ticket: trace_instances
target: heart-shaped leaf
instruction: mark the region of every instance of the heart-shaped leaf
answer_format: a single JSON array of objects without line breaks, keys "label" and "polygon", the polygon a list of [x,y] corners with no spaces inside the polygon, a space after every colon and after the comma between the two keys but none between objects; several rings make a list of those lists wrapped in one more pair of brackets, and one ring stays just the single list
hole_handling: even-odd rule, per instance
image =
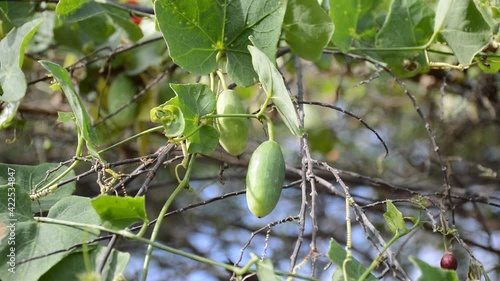
[{"label": "heart-shaped leaf", "polygon": [[217,69],[217,57],[225,57],[227,61],[227,72],[234,82],[241,86],[248,86],[254,84],[256,76],[252,67],[251,58],[246,46],[250,44],[248,37],[253,35],[255,45],[261,49],[269,59],[274,60],[286,6],[286,1],[282,0],[269,1],[265,0],[224,0],[220,1],[206,0],[156,0],[155,5],[155,13],[157,17],[159,27],[167,43],[171,57],[182,68],[195,74],[203,75],[212,72]]}]

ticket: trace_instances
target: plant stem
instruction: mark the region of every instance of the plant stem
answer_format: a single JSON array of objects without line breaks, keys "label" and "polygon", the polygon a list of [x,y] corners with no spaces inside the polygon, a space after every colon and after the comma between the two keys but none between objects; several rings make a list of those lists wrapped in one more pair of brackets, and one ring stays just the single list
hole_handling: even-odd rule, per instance
[{"label": "plant stem", "polygon": [[[169,197],[161,210],[151,236],[150,241],[154,242],[158,235],[164,217],[170,206],[179,193],[186,187],[189,185],[189,178],[193,168],[195,160],[195,155],[191,155],[187,168],[186,172],[183,179]],[[154,247],[150,244],[147,249],[147,251],[144,262],[143,267],[142,281],[145,281],[148,273],[148,270],[153,248]]]},{"label": "plant stem", "polygon": [[258,114],[209,114],[200,118],[201,121],[201,119],[216,118],[222,118],[233,117],[250,118],[258,118],[257,115]]},{"label": "plant stem", "polygon": [[99,151],[98,150],[98,154],[101,154],[106,152],[125,143],[129,142],[144,135],[157,131],[163,128],[163,126],[156,126],[158,127],[151,128],[147,130],[141,132],[135,135],[123,140],[108,147]]},{"label": "plant stem", "polygon": [[223,89],[226,90],[228,90],[228,87],[226,83],[225,78],[223,74],[220,70],[217,70],[216,72],[218,76],[220,81],[221,81]]},{"label": "plant stem", "polygon": [[[80,228],[83,229],[92,229],[119,235],[127,239],[134,240],[151,246],[155,248],[169,252],[173,254],[181,256],[200,262],[221,267],[229,271],[240,273],[242,274],[254,270],[243,271],[244,268],[238,267],[224,263],[219,262],[200,256],[182,251],[150,240],[136,235],[126,230],[116,230],[97,225],[68,221],[45,217],[34,217],[34,220],[38,222],[49,223]],[[291,276],[305,280],[318,281],[318,279],[313,278],[287,272],[275,271],[276,275]]]}]

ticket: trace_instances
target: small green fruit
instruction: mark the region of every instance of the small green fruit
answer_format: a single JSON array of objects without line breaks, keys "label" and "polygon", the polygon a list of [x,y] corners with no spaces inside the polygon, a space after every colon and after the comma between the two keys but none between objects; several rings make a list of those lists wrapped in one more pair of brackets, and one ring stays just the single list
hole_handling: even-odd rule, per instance
[{"label": "small green fruit", "polygon": [[[237,156],[243,153],[246,147],[248,136],[248,122],[247,118],[235,117],[222,117],[217,119],[217,127],[219,131],[219,142],[224,149],[230,154],[234,156]],[[218,97],[216,109],[217,109],[217,114],[245,114],[246,112],[236,92],[232,90],[224,90]]]},{"label": "small green fruit", "polygon": [[249,209],[256,217],[260,218],[265,216],[272,212],[278,202],[281,192],[285,176],[285,164],[283,155],[280,146],[277,142],[269,140],[261,144],[253,153],[250,160],[246,180],[246,193],[247,205]]}]

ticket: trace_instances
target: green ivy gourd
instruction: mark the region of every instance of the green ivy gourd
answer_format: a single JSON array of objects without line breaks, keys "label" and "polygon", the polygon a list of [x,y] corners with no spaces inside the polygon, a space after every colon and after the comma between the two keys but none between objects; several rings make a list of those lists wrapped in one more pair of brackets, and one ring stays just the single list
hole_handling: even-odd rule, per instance
[{"label": "green ivy gourd", "polygon": [[261,218],[267,215],[273,211],[277,204],[280,196],[285,176],[285,163],[282,151],[280,145],[271,139],[262,143],[253,153],[250,160],[246,180],[246,193],[247,205],[249,209],[256,217]]},{"label": "green ivy gourd", "polygon": [[[249,127],[247,118],[237,117],[222,117],[217,119],[217,127],[219,131],[219,142],[224,149],[230,154],[234,156],[237,156],[243,153],[247,145]],[[228,114],[247,114],[236,92],[232,90],[225,90],[219,94],[216,107],[217,114],[221,115]]]}]

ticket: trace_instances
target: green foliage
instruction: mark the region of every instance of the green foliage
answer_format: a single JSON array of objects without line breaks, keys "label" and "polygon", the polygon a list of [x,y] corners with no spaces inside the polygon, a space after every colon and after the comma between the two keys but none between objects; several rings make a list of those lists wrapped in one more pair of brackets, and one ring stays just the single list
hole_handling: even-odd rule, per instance
[{"label": "green foliage", "polygon": [[257,263],[257,276],[259,281],[273,281],[280,280],[274,273],[274,268],[271,260],[270,259],[266,259],[264,260],[259,260]]},{"label": "green foliage", "polygon": [[246,0],[225,1],[197,0],[157,0],[154,5],[159,27],[168,45],[170,54],[175,62],[184,69],[195,74],[207,74],[214,71],[218,68],[217,57],[224,57],[227,61],[227,73],[238,85],[249,86],[255,82],[255,73],[251,67],[251,58],[247,48],[250,43],[248,37],[253,35],[255,46],[260,47],[270,60],[274,60],[282,23],[286,7],[286,1]]},{"label": "green foliage", "polygon": [[333,23],[327,13],[321,8],[316,0],[288,0],[287,7],[283,24],[283,29],[285,36],[285,40],[293,52],[305,59],[314,61],[319,58],[324,48],[330,40],[334,29]]},{"label": "green foliage", "polygon": [[[56,163],[45,163],[33,166],[8,164],[0,163],[0,186],[7,185],[8,183],[7,175],[9,175],[9,170],[15,170],[16,180],[18,187],[15,192],[22,190],[23,193],[31,193],[41,186],[36,186],[42,182],[48,183],[63,173],[67,166],[60,166]],[[46,212],[56,203],[60,200],[71,195],[76,189],[76,182],[71,182],[58,189],[48,197],[41,198],[37,201],[28,201],[30,206],[28,213]],[[71,171],[60,179],[62,180],[66,180],[75,176],[75,171]],[[47,174],[48,171],[55,171],[48,175]],[[21,207],[20,211],[25,210]],[[56,170],[57,166],[59,169]]]},{"label": "green foliage", "polygon": [[[70,254],[58,263],[40,278],[40,281],[63,280],[83,280],[81,278],[86,274],[95,274],[101,260],[105,257],[106,247],[102,246],[98,246],[86,255],[79,253]],[[130,254],[121,252],[112,248],[108,261],[105,265],[100,275],[98,280],[103,281],[107,281],[120,280],[119,277],[125,269],[130,257]],[[90,265],[88,268],[81,265]]]},{"label": "green foliage", "polygon": [[[46,89],[61,90],[72,112],[58,112],[58,121],[71,131],[76,127],[76,152],[70,166],[48,163],[32,166],[0,164],[0,199],[15,195],[16,243],[17,266],[15,274],[8,273],[8,263],[0,263],[1,280],[76,280],[81,279],[120,280],[130,255],[113,249],[107,258],[105,248],[89,241],[106,232],[148,244],[142,278],[146,279],[153,247],[232,271],[239,276],[249,273],[254,264],[259,281],[277,280],[272,260],[254,257],[245,267],[233,266],[156,243],[161,223],[178,195],[189,188],[194,161],[201,153],[221,162],[218,181],[224,182],[226,165],[246,165],[247,139],[256,140],[265,135],[270,139],[256,148],[248,164],[246,199],[250,211],[259,218],[269,215],[278,203],[285,178],[285,167],[292,172],[302,156],[304,189],[314,168],[306,145],[323,154],[330,153],[347,138],[357,139],[358,135],[338,134],[331,128],[341,124],[320,124],[306,135],[297,111],[298,106],[287,87],[299,87],[299,98],[303,99],[299,63],[292,66],[290,62],[298,57],[315,62],[320,70],[329,71],[333,60],[345,58],[330,55],[341,52],[373,62],[378,71],[386,67],[399,78],[424,74],[435,67],[464,69],[477,63],[482,71],[494,73],[499,71],[498,31],[500,12],[494,1],[452,0],[429,1],[419,0],[364,1],[358,0],[319,1],[313,0],[168,0],[142,1],[137,9],[120,1],[94,0],[60,0],[55,4],[51,2],[0,1],[0,129],[13,127],[28,114],[17,114],[30,85],[36,95],[59,97]],[[113,174],[111,179],[104,176],[117,166],[140,162],[143,174],[148,173],[140,192],[147,189],[159,168],[170,164],[168,148],[178,146],[184,160],[175,168],[174,191],[168,194],[151,237],[146,238],[127,229],[136,222],[149,222],[145,207],[145,196],[131,197],[118,195],[118,190],[111,187],[135,178],[140,174]],[[351,256],[351,236],[345,249],[332,239],[326,256],[337,266],[331,280],[377,280],[374,274],[391,245],[421,225],[420,218],[405,218],[415,224],[407,228],[403,214],[387,199],[383,218],[392,237],[376,255],[368,268]],[[70,195],[76,190],[76,167],[86,162],[89,168],[85,175],[95,174],[101,193],[116,191],[113,195],[103,194],[93,199]],[[301,139],[301,155],[287,164],[280,145],[275,141],[275,123],[284,123],[289,132],[287,144]],[[456,273],[433,267],[415,258],[411,262],[422,271],[421,280],[459,280]],[[2,231],[14,214],[12,207],[0,203],[0,257],[5,257],[10,250]],[[95,129],[104,134],[121,132],[134,135],[99,151]],[[116,166],[106,163],[115,156],[103,153],[132,141],[136,141],[131,149],[116,150]],[[423,196],[410,202],[420,210],[433,202]],[[473,259],[469,276],[480,276],[485,270]],[[249,130],[249,118],[267,125],[267,130]],[[344,102],[362,103],[369,99],[343,95]],[[484,179],[495,179],[496,174],[481,166]],[[272,222],[267,226],[266,249],[272,227],[286,220]],[[232,157],[214,152],[219,142]],[[343,74],[336,90],[339,97],[345,85]],[[262,99],[252,85],[259,83],[265,93]],[[146,23],[139,24],[131,20],[131,16],[145,17]],[[125,159],[121,156],[140,151],[140,157]],[[311,201],[313,222],[315,208],[324,202]],[[346,73],[354,73],[358,65],[345,66]],[[122,110],[108,120],[103,120],[103,112],[110,114]],[[235,91],[247,92],[242,104]],[[333,84],[324,100],[332,101]],[[153,156],[141,158],[157,150],[158,143],[163,146]],[[170,84],[170,97],[161,91]],[[287,75],[297,70],[296,82]],[[306,88],[304,94],[307,98],[315,89]],[[481,95],[482,106],[487,107],[487,97]],[[15,169],[15,183],[8,178]],[[96,272],[104,261],[101,277]],[[81,151],[85,142],[89,155]],[[151,164],[164,155],[161,163]],[[160,125],[152,128],[149,120]],[[247,106],[256,112],[246,113]],[[163,134],[150,134],[163,129]],[[312,249],[323,254],[325,249]]]},{"label": "green foliage", "polygon": [[[339,244],[333,239],[331,239],[329,249],[327,254],[329,259],[333,263],[337,266],[337,270],[336,270],[332,280],[344,280],[345,277],[342,271],[343,265],[345,260],[347,256],[346,250]],[[358,280],[361,275],[368,269],[360,263],[354,258],[350,256],[350,259],[345,266],[348,280]],[[370,274],[365,280],[372,281],[378,280],[374,275]]]},{"label": "green foliage", "polygon": [[[122,108],[120,107],[127,105],[136,94],[136,87],[134,83],[130,78],[123,74],[119,74],[113,81],[110,86],[108,94],[108,110],[110,114],[114,113]],[[134,102],[123,109],[111,118],[118,127],[122,128],[129,127],[135,123],[138,111],[138,104]]]},{"label": "green foliage", "polygon": [[[35,33],[42,21],[41,19],[36,19],[22,25],[20,28],[15,28],[4,38],[0,42],[0,87],[0,101],[11,102],[19,101],[25,95],[27,86],[23,71],[20,69],[23,65],[25,51],[29,42]],[[1,120],[0,126],[4,127],[6,123],[10,121],[10,119]],[[13,117],[12,113],[9,117]]]},{"label": "green foliage", "polygon": [[387,209],[387,210],[384,214],[384,218],[391,232],[395,233],[393,234],[398,234],[400,231],[404,233],[408,232],[408,230],[405,224],[403,216],[401,212],[396,208],[392,202],[388,200],[386,203]]},{"label": "green foliage", "polygon": [[361,10],[360,6],[366,4],[361,0],[340,0],[338,1],[332,1],[331,5],[330,14],[335,27],[335,31],[332,37],[332,42],[343,52],[347,52],[351,48],[353,39],[356,35],[358,21],[361,15]]},{"label": "green foliage", "polygon": [[438,7],[437,14],[439,19],[444,18],[443,22],[436,20],[435,31],[439,31],[455,53],[459,63],[466,65],[471,63],[475,55],[488,44],[492,36],[492,26],[490,26],[477,8],[478,2],[471,0],[462,0],[450,1],[442,0]]},{"label": "green foliage", "polygon": [[264,90],[270,99],[275,105],[280,115],[292,134],[296,136],[301,136],[303,133],[299,126],[298,119],[296,111],[282,77],[281,75],[275,66],[263,52],[256,47],[252,46],[247,46],[252,56],[252,64],[259,77],[259,80]]},{"label": "green foliage", "polygon": [[110,229],[115,229],[117,230],[129,227],[130,225],[139,221],[149,222],[148,221],[145,208],[145,200],[144,196],[134,197],[122,197],[102,195],[92,199],[91,203],[93,207],[98,214],[102,222],[102,225]]},{"label": "green foliage", "polygon": [[[73,0],[60,0],[57,5],[56,11],[62,21],[66,24],[82,21],[88,19],[94,19],[99,18],[103,19],[107,18],[124,30],[132,41],[138,41],[143,35],[139,27],[130,21],[130,16],[128,11],[110,4],[97,2],[92,0],[75,1]],[[106,19],[100,23],[105,25]],[[97,31],[103,30],[98,28],[93,30]],[[87,21],[87,23],[92,23],[92,21]],[[98,17],[104,15],[107,17]]]},{"label": "green foliage", "polygon": [[[19,261],[42,255],[63,249],[69,248],[86,240],[98,237],[99,232],[91,229],[84,230],[63,225],[49,224],[45,223],[41,224],[32,219],[16,222],[16,259]],[[67,221],[83,223],[90,225],[96,225],[100,223],[99,218],[91,206],[89,198],[74,196],[70,196],[62,199],[50,208],[47,217],[61,221]],[[65,251],[61,253],[50,255],[44,258],[17,265],[15,274],[8,272],[8,264],[3,262],[0,266],[0,272],[2,279],[7,281],[14,280],[38,280],[41,276],[71,253],[71,251]],[[31,206],[26,192],[20,188],[16,188],[16,202],[16,212],[25,213],[31,212]],[[0,252],[4,258],[7,254],[10,246],[6,243],[0,243]],[[5,204],[0,205],[0,217],[7,217],[7,209]],[[0,192],[5,192],[6,186],[1,186]]]},{"label": "green foliage", "polygon": [[410,261],[417,267],[420,269],[421,274],[417,280],[418,281],[432,280],[441,281],[457,281],[459,280],[456,272],[451,270],[444,270],[438,267],[434,267],[414,257],[409,257]]},{"label": "green foliage", "polygon": [[100,158],[95,146],[97,139],[94,128],[92,126],[91,120],[85,107],[79,96],[76,93],[69,74],[64,68],[54,63],[47,61],[40,61],[43,67],[50,71],[56,82],[58,87],[60,87],[68,100],[74,114],[76,123],[78,130],[78,135],[84,139],[90,154],[99,160]]}]

